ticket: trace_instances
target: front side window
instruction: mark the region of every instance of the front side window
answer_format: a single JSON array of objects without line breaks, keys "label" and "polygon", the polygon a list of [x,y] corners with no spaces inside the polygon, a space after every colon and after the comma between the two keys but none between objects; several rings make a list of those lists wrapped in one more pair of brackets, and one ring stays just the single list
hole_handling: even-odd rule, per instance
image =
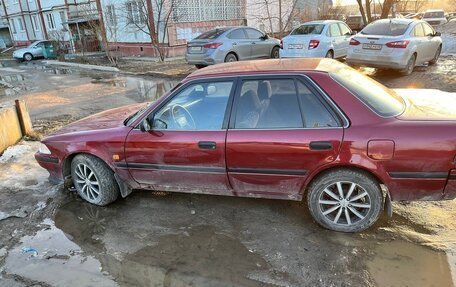
[{"label": "front side window", "polygon": [[433,36],[435,33],[433,28],[426,23],[422,23],[424,31],[425,36]]},{"label": "front side window", "polygon": [[259,31],[254,29],[248,28],[249,29],[245,29],[245,30],[247,34],[247,38],[252,39],[259,39],[265,35]]},{"label": "front side window", "polygon": [[425,36],[424,32],[423,27],[421,24],[417,24],[414,28],[412,34],[413,36],[418,37],[423,37]]},{"label": "front side window", "polygon": [[218,130],[222,129],[226,109],[228,101],[233,85],[233,81],[224,81],[222,82],[212,82],[192,84],[174,96],[170,102],[169,102],[154,114],[153,118],[149,118],[149,121],[153,123],[153,129],[164,130]]},{"label": "front side window", "polygon": [[349,27],[345,24],[343,23],[339,23],[339,26],[341,30],[342,35],[351,35],[351,31]]},{"label": "front side window", "polygon": [[236,103],[237,107],[235,117],[235,123],[234,128],[241,129],[275,129],[298,128],[303,128],[303,123],[298,100],[297,93],[293,79],[272,79],[270,80],[249,80],[243,81],[240,96]]},{"label": "front side window", "polygon": [[329,26],[330,36],[332,37],[336,37],[341,36],[341,33],[339,28],[337,24],[332,24]]}]

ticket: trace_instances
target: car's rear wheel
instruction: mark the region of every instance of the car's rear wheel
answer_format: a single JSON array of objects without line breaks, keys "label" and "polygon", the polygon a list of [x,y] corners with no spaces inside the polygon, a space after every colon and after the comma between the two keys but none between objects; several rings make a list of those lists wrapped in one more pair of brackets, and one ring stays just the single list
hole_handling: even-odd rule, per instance
[{"label": "car's rear wheel", "polygon": [[201,69],[205,67],[207,67],[207,65],[197,64],[194,66],[198,69]]},{"label": "car's rear wheel", "polygon": [[29,53],[25,53],[23,57],[25,61],[32,61],[33,59],[33,55]]},{"label": "car's rear wheel", "polygon": [[409,60],[408,61],[406,66],[402,71],[401,69],[401,74],[404,75],[408,75],[412,74],[413,71],[415,66],[416,60],[416,54],[413,54]]},{"label": "car's rear wheel", "polygon": [[119,187],[114,177],[113,171],[100,159],[92,155],[80,154],[73,159],[71,165],[71,173],[74,186],[81,198],[93,204],[103,206],[113,202],[116,200],[120,192]]},{"label": "car's rear wheel", "polygon": [[326,53],[325,58],[329,58],[333,59],[334,58],[334,54],[332,50],[330,50]]},{"label": "car's rear wheel", "polygon": [[359,171],[355,171],[347,169],[342,169],[334,171],[328,172],[314,181],[309,188],[308,193],[308,207],[314,219],[322,226],[331,230],[343,232],[359,232],[366,229],[376,222],[380,215],[382,208],[383,197],[381,189],[377,181],[367,173]]},{"label": "car's rear wheel", "polygon": [[437,62],[440,56],[441,52],[442,46],[440,45],[437,50],[434,56],[434,57],[430,62],[429,60],[429,65],[435,65]]},{"label": "car's rear wheel", "polygon": [[276,47],[273,48],[271,53],[271,57],[272,59],[276,59],[280,57],[280,48],[276,46]]},{"label": "car's rear wheel", "polygon": [[235,54],[231,53],[228,53],[230,54],[226,54],[228,55],[226,56],[224,61],[227,62],[234,62],[238,61],[238,60]]}]

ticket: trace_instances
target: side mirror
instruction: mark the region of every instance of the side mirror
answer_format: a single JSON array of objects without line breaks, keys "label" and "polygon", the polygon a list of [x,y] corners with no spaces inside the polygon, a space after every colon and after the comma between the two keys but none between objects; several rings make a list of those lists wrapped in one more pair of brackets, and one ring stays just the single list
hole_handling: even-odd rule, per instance
[{"label": "side mirror", "polygon": [[441,32],[435,32],[433,36],[441,36]]},{"label": "side mirror", "polygon": [[139,129],[140,127],[141,132],[147,132],[151,130],[151,128],[148,118],[145,118],[139,125]]},{"label": "side mirror", "polygon": [[259,38],[262,40],[266,40],[269,39],[269,36],[266,34],[265,34]]}]

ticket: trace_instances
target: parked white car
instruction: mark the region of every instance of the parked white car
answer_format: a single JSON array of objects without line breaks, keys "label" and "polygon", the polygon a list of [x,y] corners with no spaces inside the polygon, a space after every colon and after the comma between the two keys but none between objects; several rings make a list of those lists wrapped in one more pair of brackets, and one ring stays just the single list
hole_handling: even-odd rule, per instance
[{"label": "parked white car", "polygon": [[352,34],[351,30],[344,22],[335,20],[323,20],[319,21],[313,21],[305,23],[296,28],[287,36],[281,40],[280,58],[313,57],[341,58],[346,56]]},{"label": "parked white car", "polygon": [[442,44],[440,33],[435,31],[427,22],[421,20],[405,19],[380,19],[368,25],[359,33],[350,40],[350,45],[346,60],[349,65],[366,66],[380,68],[397,69],[406,75],[411,74],[416,65],[421,65],[428,61],[431,66],[436,63],[440,55]]},{"label": "parked white car", "polygon": [[422,20],[424,20],[430,24],[430,25],[435,26],[443,25],[443,24],[447,23],[447,18],[446,18],[444,10],[427,10],[424,14]]}]

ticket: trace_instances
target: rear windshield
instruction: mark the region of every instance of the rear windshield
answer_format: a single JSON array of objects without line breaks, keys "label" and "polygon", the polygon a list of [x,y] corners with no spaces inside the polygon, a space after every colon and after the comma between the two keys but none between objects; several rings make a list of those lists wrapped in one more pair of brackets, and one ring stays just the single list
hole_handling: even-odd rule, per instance
[{"label": "rear windshield", "polygon": [[444,16],[444,12],[426,12],[423,17],[424,18],[443,18]]},{"label": "rear windshield", "polygon": [[403,23],[391,20],[389,21],[377,21],[370,24],[365,27],[361,32],[361,34],[374,35],[396,36],[403,35],[406,31],[408,27],[409,23]]},{"label": "rear windshield", "polygon": [[321,34],[324,28],[324,25],[322,24],[305,24],[307,25],[302,25],[294,30],[292,31],[290,35],[300,35],[317,34]]},{"label": "rear windshield", "polygon": [[386,87],[372,79],[350,68],[345,69],[340,69],[336,72],[329,73],[333,79],[334,79],[347,89],[355,96],[374,111],[374,112],[383,117],[393,117],[401,114],[405,108],[404,100],[392,90]]},{"label": "rear windshield", "polygon": [[196,39],[215,39],[217,38],[225,32],[228,30],[226,29],[215,29],[204,33],[195,38]]}]

